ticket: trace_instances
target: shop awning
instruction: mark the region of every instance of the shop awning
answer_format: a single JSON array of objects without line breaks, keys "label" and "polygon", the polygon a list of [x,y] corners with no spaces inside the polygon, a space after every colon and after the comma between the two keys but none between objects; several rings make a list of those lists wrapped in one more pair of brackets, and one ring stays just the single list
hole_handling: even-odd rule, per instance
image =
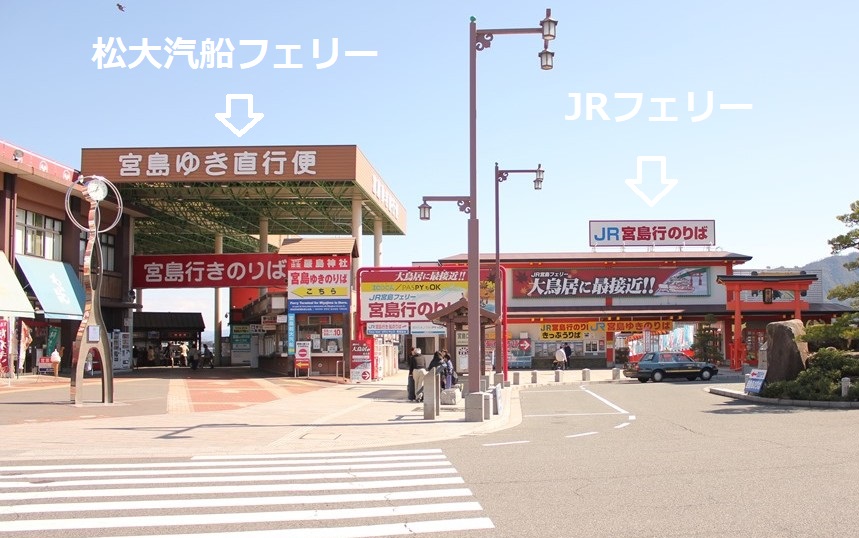
[{"label": "shop awning", "polygon": [[21,286],[3,251],[0,251],[0,317],[9,317],[34,318],[34,311],[31,304]]},{"label": "shop awning", "polygon": [[63,319],[82,320],[85,295],[83,288],[74,270],[66,263],[28,256],[18,254],[15,260],[24,273],[29,284],[37,298],[47,319]]}]

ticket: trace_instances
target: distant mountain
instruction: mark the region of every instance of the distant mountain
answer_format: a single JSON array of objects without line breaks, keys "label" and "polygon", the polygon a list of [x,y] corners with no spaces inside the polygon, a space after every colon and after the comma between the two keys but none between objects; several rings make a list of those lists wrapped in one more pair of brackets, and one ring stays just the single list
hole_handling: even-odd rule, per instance
[{"label": "distant mountain", "polygon": [[831,256],[808,263],[800,267],[788,268],[782,267],[777,269],[783,269],[792,271],[813,269],[822,271],[821,281],[824,300],[828,302],[837,302],[839,301],[825,299],[829,290],[836,286],[848,284],[855,282],[859,279],[859,271],[850,271],[844,268],[844,264],[859,258],[859,252],[845,255]]}]

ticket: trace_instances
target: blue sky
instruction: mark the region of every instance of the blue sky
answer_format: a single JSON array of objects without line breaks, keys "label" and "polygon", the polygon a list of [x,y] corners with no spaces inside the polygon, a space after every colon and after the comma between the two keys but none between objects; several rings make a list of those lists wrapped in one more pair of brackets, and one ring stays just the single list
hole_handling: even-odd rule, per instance
[{"label": "blue sky", "polygon": [[[589,219],[715,219],[717,244],[723,249],[753,256],[754,267],[802,264],[829,255],[826,240],[847,230],[834,216],[848,212],[850,202],[859,198],[857,171],[859,71],[857,67],[859,4],[846,1],[745,1],[695,2],[676,0],[545,3],[525,0],[406,2],[382,1],[196,1],[124,0],[124,14],[110,1],[12,1],[3,2],[4,28],[0,41],[6,64],[0,92],[0,138],[78,168],[81,147],[357,144],[408,210],[408,236],[385,239],[384,265],[401,265],[466,252],[466,219],[453,204],[434,204],[432,221],[419,221],[416,209],[423,195],[468,195],[468,18],[474,15],[480,28],[536,27],[549,6],[558,22],[554,71],[540,71],[537,56],[543,44],[537,35],[498,35],[489,49],[478,54],[478,201],[482,252],[494,251],[493,168],[532,168],[539,162],[546,171],[543,191],[534,192],[529,176],[514,176],[501,186],[501,249],[505,252],[587,252]],[[121,37],[125,45],[164,44],[166,39],[230,38],[235,47],[233,69],[191,69],[181,57],[160,71],[145,63],[133,69],[96,69],[92,46],[100,38]],[[636,156],[667,157],[667,174],[679,184],[652,208],[624,183],[635,174]],[[240,140],[214,118],[229,93],[251,93],[265,118]],[[187,301],[146,292],[146,310],[210,310],[211,291],[187,294]],[[565,120],[574,111],[570,93],[606,95],[609,121]],[[253,69],[237,68],[253,56],[238,40],[269,40],[267,56]],[[613,119],[630,111],[633,100],[614,98],[615,93],[642,93],[641,111],[626,122]],[[274,69],[285,58],[276,45],[301,45],[292,55],[303,69]],[[342,53],[331,67],[317,69],[334,37]],[[677,122],[655,122],[661,97],[677,99],[666,106]],[[707,91],[713,91],[713,112],[706,120],[690,121],[705,110]],[[344,50],[376,50],[378,57],[343,57]],[[752,104],[752,110],[719,110],[725,104]],[[312,58],[313,39],[319,39],[322,59]],[[695,92],[696,111],[687,111],[688,92]],[[372,255],[372,237],[362,243],[364,256]],[[654,184],[656,170],[645,168]]]}]

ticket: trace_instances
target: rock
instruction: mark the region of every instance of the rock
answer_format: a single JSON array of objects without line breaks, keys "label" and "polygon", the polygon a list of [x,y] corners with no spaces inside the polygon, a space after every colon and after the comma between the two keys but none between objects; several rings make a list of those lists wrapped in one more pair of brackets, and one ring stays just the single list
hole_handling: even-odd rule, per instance
[{"label": "rock", "polygon": [[799,320],[786,321],[769,323],[766,328],[767,336],[767,372],[765,381],[769,383],[779,381],[795,379],[799,373],[805,369],[806,362],[809,355],[807,342],[798,341],[798,337],[805,335],[804,324]]},{"label": "rock", "polygon": [[440,405],[456,405],[461,398],[461,390],[457,387],[450,389],[445,389],[441,391],[441,398]]}]

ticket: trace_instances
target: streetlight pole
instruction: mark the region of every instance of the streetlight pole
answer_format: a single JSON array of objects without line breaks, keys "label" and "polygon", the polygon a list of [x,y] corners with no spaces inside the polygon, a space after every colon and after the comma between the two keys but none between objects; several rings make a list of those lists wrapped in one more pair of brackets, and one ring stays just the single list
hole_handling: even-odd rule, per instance
[{"label": "streetlight pole", "polygon": [[[495,306],[498,316],[496,320],[495,339],[495,356],[496,372],[500,370],[503,374],[503,379],[506,383],[508,376],[508,362],[506,330],[507,324],[507,316],[506,297],[502,291],[503,280],[501,276],[500,255],[500,216],[499,187],[501,183],[507,180],[509,174],[520,173],[535,174],[534,185],[534,190],[541,190],[544,177],[544,171],[539,163],[536,169],[512,169],[506,170],[500,169],[496,161],[495,166],[495,278]],[[502,307],[502,296],[504,298]]]},{"label": "streetlight pole", "polygon": [[[471,18],[469,29],[469,89],[470,153],[469,194],[471,209],[468,225],[468,241],[467,268],[468,288],[467,298],[468,304],[468,360],[469,372],[467,389],[469,393],[476,393],[480,391],[479,375],[480,363],[483,359],[480,324],[480,296],[479,225],[477,217],[477,186],[476,85],[476,53],[489,48],[495,34],[541,34],[544,41],[544,49],[538,54],[542,69],[547,70],[553,67],[553,53],[548,50],[548,41],[555,39],[557,22],[551,18],[551,9],[546,9],[546,16],[537,28],[493,29],[478,30],[475,17]],[[467,408],[466,418],[473,417],[477,420],[475,412],[470,415]],[[477,399],[466,399],[466,407]]]}]

